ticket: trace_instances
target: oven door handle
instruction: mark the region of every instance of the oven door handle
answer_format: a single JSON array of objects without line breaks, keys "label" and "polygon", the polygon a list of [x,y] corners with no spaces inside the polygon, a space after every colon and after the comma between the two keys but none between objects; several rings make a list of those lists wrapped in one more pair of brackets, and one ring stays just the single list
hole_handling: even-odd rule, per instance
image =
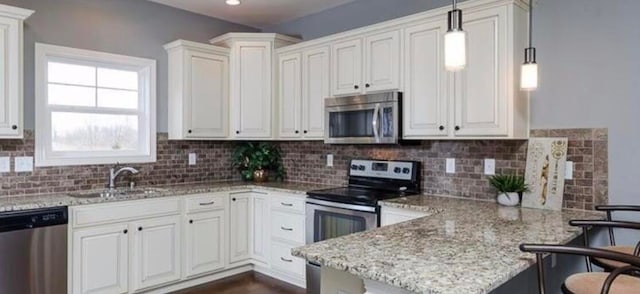
[{"label": "oven door handle", "polygon": [[372,126],[374,134],[375,140],[375,141],[379,143],[380,141],[379,128],[378,124],[379,124],[380,106],[380,103],[376,103],[375,105],[372,122]]},{"label": "oven door handle", "polygon": [[356,211],[366,212],[370,212],[374,213],[376,212],[376,208],[374,207],[359,205],[348,204],[329,201],[315,199],[311,198],[307,198],[306,201],[307,203],[329,207],[344,209]]}]

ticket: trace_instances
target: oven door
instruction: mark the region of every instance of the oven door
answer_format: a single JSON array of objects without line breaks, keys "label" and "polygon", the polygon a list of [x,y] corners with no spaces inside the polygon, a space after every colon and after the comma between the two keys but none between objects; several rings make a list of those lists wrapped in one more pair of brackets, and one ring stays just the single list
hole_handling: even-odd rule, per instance
[{"label": "oven door", "polygon": [[371,103],[331,106],[325,107],[325,143],[332,144],[394,144],[398,143],[399,135],[399,102],[381,102],[379,103]]}]

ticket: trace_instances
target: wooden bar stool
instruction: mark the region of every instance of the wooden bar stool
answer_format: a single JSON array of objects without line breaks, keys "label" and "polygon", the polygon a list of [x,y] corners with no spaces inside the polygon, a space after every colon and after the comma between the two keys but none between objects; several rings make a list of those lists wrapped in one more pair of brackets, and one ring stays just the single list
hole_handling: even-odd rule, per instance
[{"label": "wooden bar stool", "polygon": [[628,265],[616,269],[610,273],[598,272],[577,273],[568,277],[563,284],[561,289],[563,293],[568,294],[636,294],[640,293],[640,278],[632,275],[640,272],[640,257],[613,251],[601,249],[558,245],[534,244],[520,244],[520,250],[524,252],[536,253],[539,293],[545,294],[545,278],[543,260],[544,254],[566,254],[584,256],[591,258],[600,258],[620,262]]}]

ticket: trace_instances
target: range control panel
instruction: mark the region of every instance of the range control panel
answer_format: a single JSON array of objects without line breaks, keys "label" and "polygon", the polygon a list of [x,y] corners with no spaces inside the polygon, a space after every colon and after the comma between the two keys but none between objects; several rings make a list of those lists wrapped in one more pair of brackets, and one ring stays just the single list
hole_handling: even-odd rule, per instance
[{"label": "range control panel", "polygon": [[413,174],[414,163],[410,162],[396,161],[386,161],[364,160],[352,160],[351,163],[349,172],[349,176],[372,177],[405,180],[412,180]]}]

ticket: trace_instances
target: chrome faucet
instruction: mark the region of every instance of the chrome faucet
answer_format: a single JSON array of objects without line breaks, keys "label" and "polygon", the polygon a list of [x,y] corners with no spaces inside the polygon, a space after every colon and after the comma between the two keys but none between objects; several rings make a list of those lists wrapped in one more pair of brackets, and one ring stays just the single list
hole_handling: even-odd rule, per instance
[{"label": "chrome faucet", "polygon": [[135,174],[139,173],[139,171],[132,167],[124,167],[120,168],[117,170],[115,169],[119,166],[117,165],[111,168],[110,167],[109,176],[109,182],[108,186],[109,190],[114,190],[115,188],[115,181],[118,176],[122,173],[125,172],[129,172],[133,174]]}]

